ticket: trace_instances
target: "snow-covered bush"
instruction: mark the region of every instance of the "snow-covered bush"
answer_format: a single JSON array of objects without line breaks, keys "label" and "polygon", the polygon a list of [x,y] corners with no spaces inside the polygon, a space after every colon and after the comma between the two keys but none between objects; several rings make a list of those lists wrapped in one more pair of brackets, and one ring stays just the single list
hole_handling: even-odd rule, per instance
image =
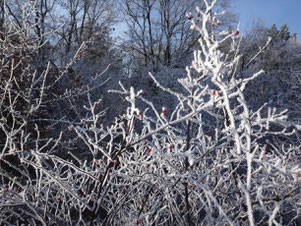
[{"label": "snow-covered bush", "polygon": [[[261,105],[267,102],[270,107],[275,107],[278,109],[289,109],[288,115],[289,119],[297,122],[300,121],[300,102],[298,96],[301,90],[300,75],[300,59],[301,43],[295,39],[294,34],[289,36],[288,27],[284,24],[279,31],[274,24],[271,28],[266,28],[262,23],[256,23],[243,40],[242,43],[241,53],[243,54],[239,68],[241,76],[247,76],[253,73],[259,69],[265,69],[265,75],[249,83],[244,92],[246,96],[246,100],[251,110],[258,109]],[[271,42],[264,51],[254,59],[252,59],[254,55],[268,38],[268,35],[272,37]]]},{"label": "snow-covered bush", "polygon": [[[83,44],[69,64],[58,68],[53,62],[49,62],[45,65],[41,60],[40,51],[46,44],[35,34],[36,24],[35,18],[36,12],[35,1],[30,1],[23,5],[23,12],[17,23],[15,18],[11,16],[9,6],[3,2],[1,6],[0,53],[0,171],[0,224],[34,224],[40,222],[49,223],[53,215],[56,222],[65,222],[64,218],[52,212],[55,199],[51,196],[58,192],[57,185],[52,186],[52,180],[47,180],[60,168],[46,169],[50,162],[46,162],[46,167],[43,162],[37,163],[34,154],[45,153],[60,156],[66,156],[65,151],[72,149],[76,141],[70,144],[71,137],[63,131],[68,131],[68,124],[72,119],[66,112],[77,111],[72,106],[72,98],[76,99],[79,104],[80,98],[87,90],[82,87],[75,86],[73,81],[67,79],[70,75],[71,66],[79,59],[84,50]],[[50,176],[45,178],[44,171]],[[79,116],[73,116],[74,120]],[[43,37],[48,34],[41,34]]]},{"label": "snow-covered bush", "polygon": [[[292,136],[299,127],[286,121],[285,111],[278,112],[275,108],[262,113],[265,104],[255,112],[249,111],[243,92],[248,82],[262,75],[264,71],[260,70],[248,78],[237,78],[237,67],[240,58],[239,51],[240,40],[239,30],[218,32],[214,27],[218,25],[219,14],[213,11],[217,0],[203,0],[206,6],[204,10],[197,8],[197,13],[192,18],[191,28],[200,32],[200,50],[195,51],[193,63],[186,68],[187,76],[177,81],[187,90],[182,93],[172,87],[162,87],[153,74],[150,75],[157,87],[174,96],[178,102],[175,108],[156,107],[143,96],[143,90],[137,91],[131,86],[128,90],[120,83],[121,90],[110,91],[124,96],[130,107],[110,124],[104,124],[105,110],[102,106],[102,100],[95,100],[88,95],[88,102],[84,107],[88,113],[79,123],[68,128],[86,144],[85,156],[78,157],[76,150],[71,151],[67,159],[63,159],[53,154],[60,144],[59,140],[49,140],[41,145],[38,134],[33,146],[29,148],[23,145],[28,138],[19,130],[6,135],[7,149],[12,150],[1,161],[17,171],[22,177],[12,177],[1,167],[0,217],[3,223],[24,223],[52,225],[58,224],[75,225],[215,225],[223,224],[236,225],[290,224],[300,221],[300,164],[299,147],[288,143],[280,143],[263,142],[266,137],[279,134]],[[22,170],[5,159],[10,154],[18,157]],[[225,41],[232,43],[228,53],[222,53],[220,49]],[[13,136],[17,133],[21,134],[21,139],[16,144]],[[139,101],[149,108],[142,109],[138,107]]]}]

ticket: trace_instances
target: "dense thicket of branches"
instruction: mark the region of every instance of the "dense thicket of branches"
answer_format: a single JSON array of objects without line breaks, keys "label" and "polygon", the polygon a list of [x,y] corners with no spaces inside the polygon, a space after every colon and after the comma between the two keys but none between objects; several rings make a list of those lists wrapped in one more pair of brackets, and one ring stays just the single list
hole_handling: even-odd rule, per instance
[{"label": "dense thicket of branches", "polygon": [[[119,1],[69,0],[14,0],[10,1],[0,0],[0,224],[9,225],[219,225],[301,225],[300,208],[301,199],[300,182],[301,175],[299,94],[300,88],[300,44],[284,24],[279,30],[274,26],[268,29],[258,25],[244,38],[233,24],[236,18],[230,13],[226,13],[222,10],[229,8],[228,1],[206,0],[198,1],[148,0]],[[113,26],[117,19],[117,2],[128,27],[128,39],[121,41],[113,36]]]}]

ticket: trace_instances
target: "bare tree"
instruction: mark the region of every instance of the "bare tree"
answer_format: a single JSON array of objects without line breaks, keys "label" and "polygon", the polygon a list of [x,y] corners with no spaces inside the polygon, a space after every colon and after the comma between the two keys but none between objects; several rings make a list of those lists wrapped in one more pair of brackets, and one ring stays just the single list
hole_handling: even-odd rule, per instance
[{"label": "bare tree", "polygon": [[60,20],[64,25],[59,33],[61,38],[60,45],[64,47],[67,55],[73,47],[77,48],[84,41],[86,41],[93,37],[96,34],[104,33],[110,32],[110,28],[116,21],[116,12],[113,7],[114,1],[103,0],[99,1],[95,0],[61,0],[59,1],[62,11],[67,14],[62,15]]},{"label": "bare tree", "polygon": [[[189,23],[193,16],[191,12],[199,2],[194,0],[183,1],[173,0],[121,0],[120,3],[128,29],[127,35],[129,40],[123,44],[124,49],[134,56],[144,65],[158,65],[175,66],[183,61],[192,50],[200,36],[189,29]],[[222,10],[230,6],[224,3],[228,1],[222,1],[219,10]],[[233,22],[236,18],[232,18],[229,20],[223,20],[223,26],[229,25],[229,21]],[[203,7],[204,5],[199,6]]]}]

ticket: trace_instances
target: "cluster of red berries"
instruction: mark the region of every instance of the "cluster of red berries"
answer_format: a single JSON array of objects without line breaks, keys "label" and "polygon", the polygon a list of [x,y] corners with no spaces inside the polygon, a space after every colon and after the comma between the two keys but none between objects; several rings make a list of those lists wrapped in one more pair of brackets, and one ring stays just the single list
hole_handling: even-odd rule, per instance
[{"label": "cluster of red berries", "polygon": [[97,105],[101,103],[102,101],[102,99],[99,99],[98,101],[94,103],[94,108],[98,106]]}]

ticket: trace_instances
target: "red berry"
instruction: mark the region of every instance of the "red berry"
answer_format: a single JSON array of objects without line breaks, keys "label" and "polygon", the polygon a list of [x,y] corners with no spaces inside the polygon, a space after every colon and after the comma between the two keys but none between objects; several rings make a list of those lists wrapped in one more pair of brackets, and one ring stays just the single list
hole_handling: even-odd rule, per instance
[{"label": "red berry", "polygon": [[262,160],[265,160],[265,157],[263,155]]},{"label": "red berry", "polygon": [[191,20],[192,18],[192,14],[190,13],[189,12],[186,16],[188,20]]},{"label": "red berry", "polygon": [[212,92],[212,95],[213,97],[216,93],[214,89]]},{"label": "red berry", "polygon": [[172,146],[169,146],[169,150],[172,150]]},{"label": "red berry", "polygon": [[151,151],[151,150],[148,146],[147,148],[147,152],[150,153]]},{"label": "red berry", "polygon": [[137,225],[139,225],[139,221],[137,219],[136,224]]},{"label": "red berry", "polygon": [[61,201],[61,199],[62,198],[58,197],[58,201]]},{"label": "red berry", "polygon": [[139,112],[139,115],[141,119],[143,119],[143,115],[142,112]]},{"label": "red berry", "polygon": [[97,107],[97,103],[94,103],[94,108]]},{"label": "red berry", "polygon": [[101,160],[95,160],[95,164],[99,165],[103,163]]},{"label": "red berry", "polygon": [[122,157],[122,153],[119,153],[118,156],[121,157]]},{"label": "red berry", "polygon": [[80,120],[84,123],[86,123],[86,120],[84,119]]},{"label": "red berry", "polygon": [[112,169],[111,169],[107,172],[112,173]]},{"label": "red berry", "polygon": [[148,169],[149,167],[149,165],[144,166]]},{"label": "red berry", "polygon": [[239,33],[239,30],[236,30],[234,34],[236,37]]},{"label": "red berry", "polygon": [[221,23],[222,22],[218,21],[216,23],[217,26],[221,25]]},{"label": "red berry", "polygon": [[114,166],[116,167],[118,163],[116,162],[118,161],[114,161]]},{"label": "red berry", "polygon": [[166,109],[163,109],[162,112],[165,116],[166,113]]}]

